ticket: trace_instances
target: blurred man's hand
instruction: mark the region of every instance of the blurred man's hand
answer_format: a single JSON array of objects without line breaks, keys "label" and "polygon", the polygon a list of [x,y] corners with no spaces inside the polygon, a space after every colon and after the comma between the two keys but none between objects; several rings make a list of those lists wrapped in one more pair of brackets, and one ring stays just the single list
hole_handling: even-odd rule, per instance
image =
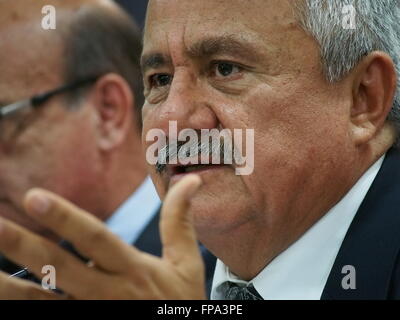
[{"label": "blurred man's hand", "polygon": [[201,183],[199,176],[190,175],[186,177],[171,188],[165,200],[162,212],[160,226],[163,245],[163,257],[159,258],[143,253],[123,242],[113,234],[99,221],[91,215],[77,208],[63,199],[49,192],[37,189],[29,192],[25,200],[25,207],[28,214],[66,240],[73,244],[80,253],[91,260],[85,264],[50,241],[34,234],[13,223],[3,219],[0,220],[0,251],[20,265],[24,265],[39,278],[44,277],[41,272],[44,265],[51,265],[55,267],[57,288],[65,291],[65,296],[46,290],[35,284],[0,273],[0,299],[171,299],[205,299],[204,276],[204,268],[196,239],[195,232],[187,212],[191,195],[197,190]]}]

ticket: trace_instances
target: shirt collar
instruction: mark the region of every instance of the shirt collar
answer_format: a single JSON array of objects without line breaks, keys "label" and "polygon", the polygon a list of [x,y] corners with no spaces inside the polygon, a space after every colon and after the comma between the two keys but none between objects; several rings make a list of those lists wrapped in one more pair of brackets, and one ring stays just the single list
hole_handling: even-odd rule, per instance
[{"label": "shirt collar", "polygon": [[[349,227],[352,221],[381,167],[384,159],[384,155],[374,165],[370,167],[346,195],[326,214],[294,243],[271,262],[250,282],[265,300],[316,300],[320,298],[336,257]],[[224,282],[229,281],[248,284],[241,280],[229,271],[228,267],[218,260],[216,266],[211,295],[211,299],[224,299]]]},{"label": "shirt collar", "polygon": [[138,239],[140,235],[157,212],[161,204],[161,203],[151,179],[147,177],[137,190],[123,203],[107,221],[106,223],[109,229],[118,236],[125,242],[129,244],[133,244]]}]

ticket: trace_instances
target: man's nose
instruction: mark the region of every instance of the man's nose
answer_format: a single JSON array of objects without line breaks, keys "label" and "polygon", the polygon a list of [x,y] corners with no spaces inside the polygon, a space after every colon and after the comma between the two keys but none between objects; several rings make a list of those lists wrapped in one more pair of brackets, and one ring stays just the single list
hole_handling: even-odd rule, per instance
[{"label": "man's nose", "polygon": [[196,77],[184,72],[180,73],[176,72],[174,79],[171,85],[168,97],[160,107],[159,119],[161,120],[159,127],[167,133],[170,121],[176,121],[177,123],[178,131],[188,128],[196,130],[217,128],[219,122],[217,117],[212,108],[212,99],[209,92],[204,84]]}]

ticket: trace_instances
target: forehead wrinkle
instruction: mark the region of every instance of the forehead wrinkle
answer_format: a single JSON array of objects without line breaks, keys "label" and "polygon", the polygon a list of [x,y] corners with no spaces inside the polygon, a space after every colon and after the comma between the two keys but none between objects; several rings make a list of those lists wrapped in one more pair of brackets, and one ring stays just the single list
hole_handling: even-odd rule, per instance
[{"label": "forehead wrinkle", "polygon": [[149,53],[143,53],[141,61],[142,71],[144,72],[152,68],[156,69],[168,65],[180,66],[188,63],[188,59],[197,59],[199,60],[211,57],[214,55],[226,55],[240,58],[254,62],[265,61],[265,56],[271,54],[272,49],[271,44],[267,45],[266,41],[256,32],[252,30],[248,33],[239,35],[222,33],[209,36],[205,36],[196,41],[187,35],[188,26],[184,23],[180,23],[180,31],[175,33],[176,29],[171,32],[165,34],[166,52],[161,48],[157,53],[157,49]]},{"label": "forehead wrinkle", "polygon": [[252,46],[250,42],[244,39],[243,37],[239,38],[234,35],[223,35],[221,36],[212,36],[202,39],[195,43],[189,48],[187,53],[190,57],[199,59],[215,55],[223,54],[235,56],[238,56],[245,59],[249,59],[251,57],[253,61],[255,58],[259,58],[256,49]]},{"label": "forehead wrinkle", "polygon": [[[166,66],[174,64],[180,64],[185,52],[187,51],[184,40],[186,28],[184,25],[182,31],[178,41],[173,35],[165,34],[165,39],[168,53],[163,53],[163,50],[161,48],[159,51],[155,50],[145,54],[145,45],[142,53],[141,62],[142,73],[143,73],[150,69],[159,69]],[[180,48],[183,46],[183,49]]]},{"label": "forehead wrinkle", "polygon": [[180,28],[179,33],[174,34],[172,31],[167,38],[167,44],[171,58],[171,62],[176,66],[174,67],[179,67],[187,63],[187,56],[188,48],[185,40],[187,31],[187,23],[191,23],[184,21],[180,23]]}]

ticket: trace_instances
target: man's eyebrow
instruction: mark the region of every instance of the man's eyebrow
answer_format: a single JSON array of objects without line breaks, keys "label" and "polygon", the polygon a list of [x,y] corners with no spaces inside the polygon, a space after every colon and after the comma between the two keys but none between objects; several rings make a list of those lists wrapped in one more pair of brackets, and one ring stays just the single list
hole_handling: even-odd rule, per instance
[{"label": "man's eyebrow", "polygon": [[[263,57],[248,40],[234,35],[229,35],[227,36],[219,36],[206,38],[199,41],[188,48],[187,53],[190,57],[197,59],[201,59],[216,55],[225,55],[237,57],[255,62],[259,61]],[[171,64],[171,58],[160,53],[150,53],[142,56],[141,61],[141,65],[143,73],[149,69],[155,69],[160,68],[168,64]]]},{"label": "man's eyebrow", "polygon": [[160,53],[148,53],[150,54],[146,54],[141,57],[141,68],[143,73],[149,69],[155,69],[160,68],[166,65],[171,63],[171,59],[168,57]]},{"label": "man's eyebrow", "polygon": [[189,56],[196,58],[203,58],[215,55],[226,55],[239,57],[247,60],[258,61],[261,57],[261,56],[250,42],[240,37],[240,38],[234,35],[223,36],[210,37],[201,40],[190,47],[188,51]]}]

